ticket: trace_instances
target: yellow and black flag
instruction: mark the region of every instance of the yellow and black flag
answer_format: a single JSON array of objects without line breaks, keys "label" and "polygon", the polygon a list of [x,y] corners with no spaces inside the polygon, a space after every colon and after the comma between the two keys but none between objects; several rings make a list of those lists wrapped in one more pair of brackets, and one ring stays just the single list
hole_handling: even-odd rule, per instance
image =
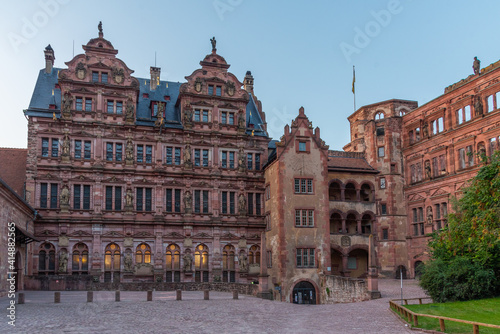
[{"label": "yellow and black flag", "polygon": [[353,65],[353,73],[352,88],[352,93],[355,94],[355,68]]}]

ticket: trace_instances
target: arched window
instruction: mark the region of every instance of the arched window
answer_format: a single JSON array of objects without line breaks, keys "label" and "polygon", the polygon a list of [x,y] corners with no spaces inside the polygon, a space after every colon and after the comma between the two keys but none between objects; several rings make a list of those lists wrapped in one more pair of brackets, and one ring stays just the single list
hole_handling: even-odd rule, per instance
[{"label": "arched window", "polygon": [[330,232],[331,234],[338,233],[342,233],[342,222],[341,215],[338,213],[333,213],[330,218]]},{"label": "arched window", "polygon": [[169,244],[166,249],[166,259],[165,263],[166,271],[166,282],[180,282],[180,249],[178,245],[174,244]]},{"label": "arched window", "polygon": [[87,245],[83,243],[78,243],[73,247],[72,260],[72,269],[73,273],[83,272],[87,272],[88,270],[88,254],[89,254]]},{"label": "arched window", "polygon": [[356,197],[356,192],[355,185],[352,183],[347,183],[345,187],[345,201],[356,201],[357,195]]},{"label": "arched window", "polygon": [[365,183],[361,187],[360,195],[361,201],[370,202],[374,201],[373,200],[373,193],[372,189],[370,185]]},{"label": "arched window", "polygon": [[347,233],[350,234],[355,234],[357,231],[357,222],[356,215],[352,213],[350,214],[348,214],[346,218],[346,225]]},{"label": "arched window", "polygon": [[363,214],[361,222],[362,234],[370,234],[372,233],[371,228],[371,223],[372,219],[371,215],[367,214]]},{"label": "arched window", "polygon": [[150,246],[145,243],[142,243],[136,247],[136,264],[145,263],[151,263],[151,250]]},{"label": "arched window", "polygon": [[230,245],[226,245],[223,249],[223,282],[235,282],[235,250],[234,246]]},{"label": "arched window", "polygon": [[120,248],[117,244],[113,243],[112,243],[108,245],[107,246],[105,250],[105,270],[110,271],[119,271],[120,269],[120,261],[121,259]]},{"label": "arched window", "polygon": [[383,112],[378,112],[375,116],[375,120],[379,120],[384,119],[385,116]]},{"label": "arched window", "polygon": [[260,265],[260,248],[258,245],[254,245],[250,247],[248,259],[250,265],[251,264],[255,264]]},{"label": "arched window", "polygon": [[49,274],[54,274],[55,272],[55,248],[53,244],[47,242],[43,244],[42,244],[39,249],[39,271],[40,273]]},{"label": "arched window", "polygon": [[205,244],[201,244],[196,247],[195,252],[195,281],[200,283],[203,279],[203,282],[209,282],[209,273],[208,269],[209,267],[208,263],[209,257],[208,248]]},{"label": "arched window", "polygon": [[329,200],[332,201],[340,201],[341,199],[341,188],[339,183],[337,182],[332,182],[329,187]]}]

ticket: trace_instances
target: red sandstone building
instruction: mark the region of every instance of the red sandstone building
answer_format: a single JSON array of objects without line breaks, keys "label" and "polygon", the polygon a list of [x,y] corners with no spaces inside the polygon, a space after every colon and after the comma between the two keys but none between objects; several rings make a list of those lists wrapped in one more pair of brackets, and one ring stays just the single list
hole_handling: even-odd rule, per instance
[{"label": "red sandstone building", "polygon": [[427,234],[445,225],[450,196],[459,195],[461,186],[476,173],[479,163],[473,152],[491,153],[498,145],[500,126],[497,98],[499,70],[494,65],[446,89],[445,94],[419,108],[415,101],[390,100],[362,107],[349,117],[352,141],[342,151],[330,151],[302,107],[279,141],[271,141],[266,132],[265,114],[253,90],[253,77],[248,71],[242,81],[228,71],[229,65],[217,52],[214,39],[211,52],[200,63],[201,67],[186,77],[185,84],[160,79],[160,68],[151,67],[151,78],[137,78],[117,55],[118,51],[103,36],[101,27],[98,36],[83,46],[85,53],[75,56],[64,69],[54,68],[54,51],[49,45],[45,51],[46,68],[41,70],[26,114],[29,118],[25,193],[27,201],[40,213],[34,230],[36,242],[25,286],[36,289],[116,288],[123,284],[157,284],[156,288],[173,288],[167,284],[238,283],[252,293],[266,294],[284,301],[300,303],[324,303],[356,301],[378,296],[377,277],[413,277],[418,264],[426,259]]}]

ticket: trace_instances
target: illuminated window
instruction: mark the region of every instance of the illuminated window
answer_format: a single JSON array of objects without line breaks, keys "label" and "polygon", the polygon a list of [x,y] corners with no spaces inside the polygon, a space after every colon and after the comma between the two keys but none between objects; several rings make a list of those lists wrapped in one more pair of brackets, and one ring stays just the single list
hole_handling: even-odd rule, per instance
[{"label": "illuminated window", "polygon": [[144,263],[151,263],[151,251],[150,246],[144,243],[141,244],[136,247],[136,262],[137,264]]},{"label": "illuminated window", "polygon": [[73,247],[72,260],[72,269],[73,273],[78,272],[87,272],[88,270],[88,247],[83,243],[78,243]]},{"label": "illuminated window", "polygon": [[208,263],[209,257],[208,248],[205,244],[201,244],[196,247],[195,254],[195,282],[209,282],[209,270],[208,272],[209,267]]},{"label": "illuminated window", "polygon": [[250,247],[248,258],[248,262],[250,265],[253,264],[260,265],[260,248],[258,245],[254,245]]},{"label": "illuminated window", "polygon": [[174,244],[170,244],[166,250],[166,259],[165,263],[166,263],[165,267],[166,271],[166,282],[180,282],[180,249],[178,245]]},{"label": "illuminated window", "polygon": [[230,245],[226,245],[223,249],[222,259],[223,265],[223,270],[222,281],[225,282],[235,282],[235,250],[234,246]]},{"label": "illuminated window", "polygon": [[121,257],[120,248],[117,244],[113,243],[109,244],[108,244],[105,250],[105,270],[108,271],[119,271],[120,269],[120,265]]}]

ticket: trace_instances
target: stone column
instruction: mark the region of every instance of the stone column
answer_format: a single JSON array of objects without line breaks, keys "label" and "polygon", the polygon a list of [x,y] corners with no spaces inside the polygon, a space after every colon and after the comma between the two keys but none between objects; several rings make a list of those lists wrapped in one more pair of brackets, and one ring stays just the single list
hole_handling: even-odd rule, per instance
[{"label": "stone column", "polygon": [[361,219],[357,219],[357,234],[362,234],[361,221]]},{"label": "stone column", "polygon": [[369,237],[369,252],[368,257],[369,261],[368,266],[367,287],[372,299],[381,298],[380,290],[379,292],[378,287],[378,270],[376,264],[376,256],[375,252],[374,239],[372,233]]},{"label": "stone column", "polygon": [[348,255],[342,254],[342,272],[344,277],[349,277],[350,275],[347,268],[348,264]]},{"label": "stone column", "polygon": [[347,233],[346,224],[346,219],[344,218],[341,219],[342,225],[342,233]]}]

